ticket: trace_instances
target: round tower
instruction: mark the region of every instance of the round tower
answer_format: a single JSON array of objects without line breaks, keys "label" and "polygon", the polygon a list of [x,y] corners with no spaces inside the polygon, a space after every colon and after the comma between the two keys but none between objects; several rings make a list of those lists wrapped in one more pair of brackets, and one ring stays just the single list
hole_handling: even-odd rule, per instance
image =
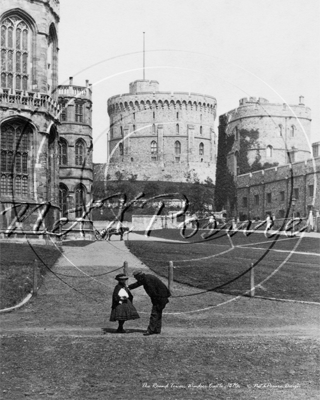
[{"label": "round tower", "polygon": [[298,105],[294,105],[269,103],[269,101],[263,98],[244,98],[240,100],[239,107],[220,117],[220,121],[224,121],[224,131],[226,135],[233,139],[232,147],[228,150],[227,160],[228,168],[233,175],[240,174],[275,165],[297,162],[310,158],[311,152],[308,144],[311,132],[311,109],[305,106],[303,97],[301,95]]},{"label": "round tower", "polygon": [[[44,225],[49,231],[59,214],[57,189],[59,180],[58,151],[58,123],[59,108],[57,102],[56,88],[58,83],[58,42],[59,0],[32,1],[22,0],[2,0],[0,20],[1,30],[1,70],[0,115],[1,175],[1,207],[8,210],[1,218],[1,228],[6,232],[21,205],[27,203],[31,205],[37,203],[50,202],[50,208],[46,215]],[[34,213],[30,212],[29,217],[15,225],[15,232],[32,231],[39,212]]]},{"label": "round tower", "polygon": [[120,177],[127,179],[134,176],[139,180],[156,180],[163,181],[186,182],[188,175],[196,176],[202,181],[209,177],[214,180],[216,159],[216,135],[214,129],[214,123],[216,115],[216,101],[214,97],[195,93],[181,92],[159,92],[159,82],[151,80],[138,80],[131,83],[129,93],[111,97],[108,101],[108,112],[110,119],[110,130],[108,134],[108,167],[106,172],[109,179],[116,179]]},{"label": "round tower", "polygon": [[[69,85],[60,85],[57,90],[58,94],[58,101],[61,108],[59,134],[60,132],[60,149],[59,160],[60,170],[59,193],[59,200],[62,216],[66,216],[67,209],[69,211],[68,219],[73,219],[81,216],[85,206],[91,199],[91,189],[93,178],[92,151],[93,150],[92,135],[92,88],[87,80],[85,86],[78,86],[74,85],[72,76],[69,80]],[[70,213],[73,208],[75,211]]]}]

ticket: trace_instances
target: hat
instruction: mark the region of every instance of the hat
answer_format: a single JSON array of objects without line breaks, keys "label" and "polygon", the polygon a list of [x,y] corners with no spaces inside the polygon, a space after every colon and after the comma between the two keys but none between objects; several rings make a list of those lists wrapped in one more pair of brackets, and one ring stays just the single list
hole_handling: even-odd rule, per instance
[{"label": "hat", "polygon": [[123,273],[119,274],[114,278],[117,280],[128,280],[128,277]]},{"label": "hat", "polygon": [[143,272],[141,270],[137,270],[133,272],[133,276],[135,276],[133,277],[143,275]]}]

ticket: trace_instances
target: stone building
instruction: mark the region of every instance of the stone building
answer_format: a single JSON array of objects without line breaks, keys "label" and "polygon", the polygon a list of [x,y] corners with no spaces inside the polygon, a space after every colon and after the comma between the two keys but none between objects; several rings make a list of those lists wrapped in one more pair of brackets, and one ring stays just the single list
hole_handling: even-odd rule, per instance
[{"label": "stone building", "polygon": [[237,198],[237,208],[236,213],[240,220],[255,219],[265,219],[268,214],[276,219],[297,217],[306,218],[312,213],[314,217],[319,217],[320,205],[319,186],[320,188],[320,157],[318,157],[295,163],[253,172],[248,174],[240,175],[236,176]]},{"label": "stone building", "polygon": [[[61,165],[61,181],[60,177],[60,165],[65,159],[65,141],[69,139],[70,132],[72,137],[68,149],[68,158],[77,159],[71,154],[77,150],[75,136],[83,141],[83,155],[91,146],[91,111],[86,114],[86,122],[79,122],[70,115],[70,119],[60,122],[64,117],[65,113],[58,103],[64,103],[67,98],[73,99],[70,104],[81,102],[91,110],[91,95],[89,88],[84,88],[84,94],[75,93],[80,90],[72,87],[66,96],[63,86],[58,89],[59,7],[59,0],[1,0],[0,9],[1,41],[0,137],[1,155],[1,207],[0,232],[2,237],[10,236],[35,238],[36,234],[43,230],[51,231],[55,223],[62,215],[61,211],[65,206],[63,195],[59,194],[59,182],[63,185],[69,185],[68,177],[75,180],[69,194],[74,196],[74,204],[79,204],[83,201],[78,201],[85,191],[88,200],[92,178],[92,162],[90,157],[81,186],[83,192],[78,194],[75,183],[79,176],[74,171],[79,168],[83,170],[83,165],[78,166],[76,161],[71,163],[72,167],[68,173],[66,165]],[[84,185],[88,185],[88,191],[84,190]],[[91,165],[91,179],[89,170]]]},{"label": "stone building", "polygon": [[269,103],[269,101],[263,98],[244,98],[239,101],[239,107],[225,114],[220,117],[220,124],[224,131],[224,134],[230,137],[230,148],[227,155],[227,165],[230,172],[234,175],[250,172],[250,168],[258,169],[264,166],[279,165],[302,161],[311,157],[311,150],[309,144],[311,124],[311,112],[309,108],[304,105],[304,99],[301,95],[298,105],[294,105]]},{"label": "stone building", "polygon": [[73,217],[80,217],[83,206],[89,202],[91,198],[91,190],[93,178],[92,149],[93,149],[92,138],[92,91],[87,80],[85,87],[73,85],[73,78],[70,78],[69,85],[60,85],[58,88],[58,102],[61,107],[59,132],[60,136],[60,170],[59,199],[62,215],[65,215],[67,210],[75,209],[74,215],[68,215],[69,219]]},{"label": "stone building", "polygon": [[108,134],[108,166],[106,170],[107,177],[112,180],[118,178],[120,173],[124,180],[134,176],[139,180],[186,182],[188,178],[196,177],[203,181],[208,177],[215,179],[217,137],[214,128],[214,123],[216,115],[216,101],[214,97],[194,93],[180,92],[160,92],[158,81],[138,80],[130,84],[129,93],[111,97],[108,101],[108,112],[110,119],[110,130]]}]

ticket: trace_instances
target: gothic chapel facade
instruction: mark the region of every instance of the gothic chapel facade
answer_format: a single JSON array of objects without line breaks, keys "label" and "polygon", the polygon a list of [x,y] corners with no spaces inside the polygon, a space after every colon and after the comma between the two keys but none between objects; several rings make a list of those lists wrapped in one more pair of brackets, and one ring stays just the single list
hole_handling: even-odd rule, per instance
[{"label": "gothic chapel facade", "polygon": [[1,56],[0,60],[1,86],[0,91],[1,203],[0,233],[2,240],[12,235],[16,238],[34,237],[34,233],[44,230],[51,231],[56,221],[63,216],[73,219],[80,216],[85,206],[91,198],[92,170],[91,89],[87,82],[85,87],[74,86],[71,79],[68,85],[58,86],[58,50],[59,0],[1,0],[0,11],[1,41]]}]

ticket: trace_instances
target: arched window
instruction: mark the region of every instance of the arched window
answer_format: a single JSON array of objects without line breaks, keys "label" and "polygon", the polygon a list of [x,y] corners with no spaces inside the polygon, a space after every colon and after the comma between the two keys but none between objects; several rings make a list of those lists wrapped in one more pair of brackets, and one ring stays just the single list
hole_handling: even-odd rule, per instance
[{"label": "arched window", "polygon": [[22,90],[28,90],[30,86],[30,75],[31,53],[31,40],[32,32],[30,27],[19,15],[13,15],[4,19],[1,24],[1,87]]},{"label": "arched window", "polygon": [[283,128],[282,124],[279,124],[279,135],[282,136],[283,136]]},{"label": "arched window", "polygon": [[181,143],[178,141],[176,141],[175,144],[175,161],[178,162],[180,161],[181,151]]},{"label": "arched window", "polygon": [[1,140],[1,194],[13,197],[27,197],[29,193],[29,189],[31,178],[30,170],[28,161],[31,157],[32,128],[28,123],[24,123],[20,121],[14,120],[12,121],[3,123],[1,126],[1,132],[0,136]]},{"label": "arched window", "polygon": [[179,134],[179,124],[176,124],[176,134]]},{"label": "arched window", "polygon": [[68,209],[68,194],[69,192],[67,186],[62,183],[60,183],[59,186],[59,204],[61,211],[62,216],[64,216],[66,213]]},{"label": "arched window", "polygon": [[270,145],[268,145],[266,149],[266,156],[267,158],[271,158],[272,156],[273,151],[273,147]]},{"label": "arched window", "polygon": [[68,165],[68,145],[67,141],[63,138],[60,139],[59,148],[59,164],[62,165]]},{"label": "arched window", "polygon": [[239,154],[237,150],[234,154],[234,173],[235,175],[239,175],[240,174],[239,159]]},{"label": "arched window", "polygon": [[82,139],[78,139],[75,145],[75,164],[78,165],[84,165],[85,161],[85,150],[86,146],[84,141]]},{"label": "arched window", "polygon": [[123,156],[124,152],[123,143],[119,143],[119,150],[120,156]]},{"label": "arched window", "polygon": [[75,199],[76,217],[81,217],[81,216],[85,207],[86,201],[86,190],[85,186],[80,184],[77,187],[75,190]]},{"label": "arched window", "polygon": [[201,142],[199,145],[199,154],[200,156],[204,155],[204,144]]},{"label": "arched window", "polygon": [[295,133],[295,129],[296,129],[294,125],[292,125],[291,128],[291,137],[294,137]]},{"label": "arched window", "polygon": [[67,106],[63,104],[61,104],[62,109],[61,110],[60,117],[60,121],[63,122],[67,121]]},{"label": "arched window", "polygon": [[154,123],[152,126],[152,133],[155,134],[156,134],[156,126]]},{"label": "arched window", "polygon": [[151,144],[151,159],[154,161],[158,160],[157,159],[157,154],[158,150],[157,147],[157,143],[156,141],[152,141]]}]

